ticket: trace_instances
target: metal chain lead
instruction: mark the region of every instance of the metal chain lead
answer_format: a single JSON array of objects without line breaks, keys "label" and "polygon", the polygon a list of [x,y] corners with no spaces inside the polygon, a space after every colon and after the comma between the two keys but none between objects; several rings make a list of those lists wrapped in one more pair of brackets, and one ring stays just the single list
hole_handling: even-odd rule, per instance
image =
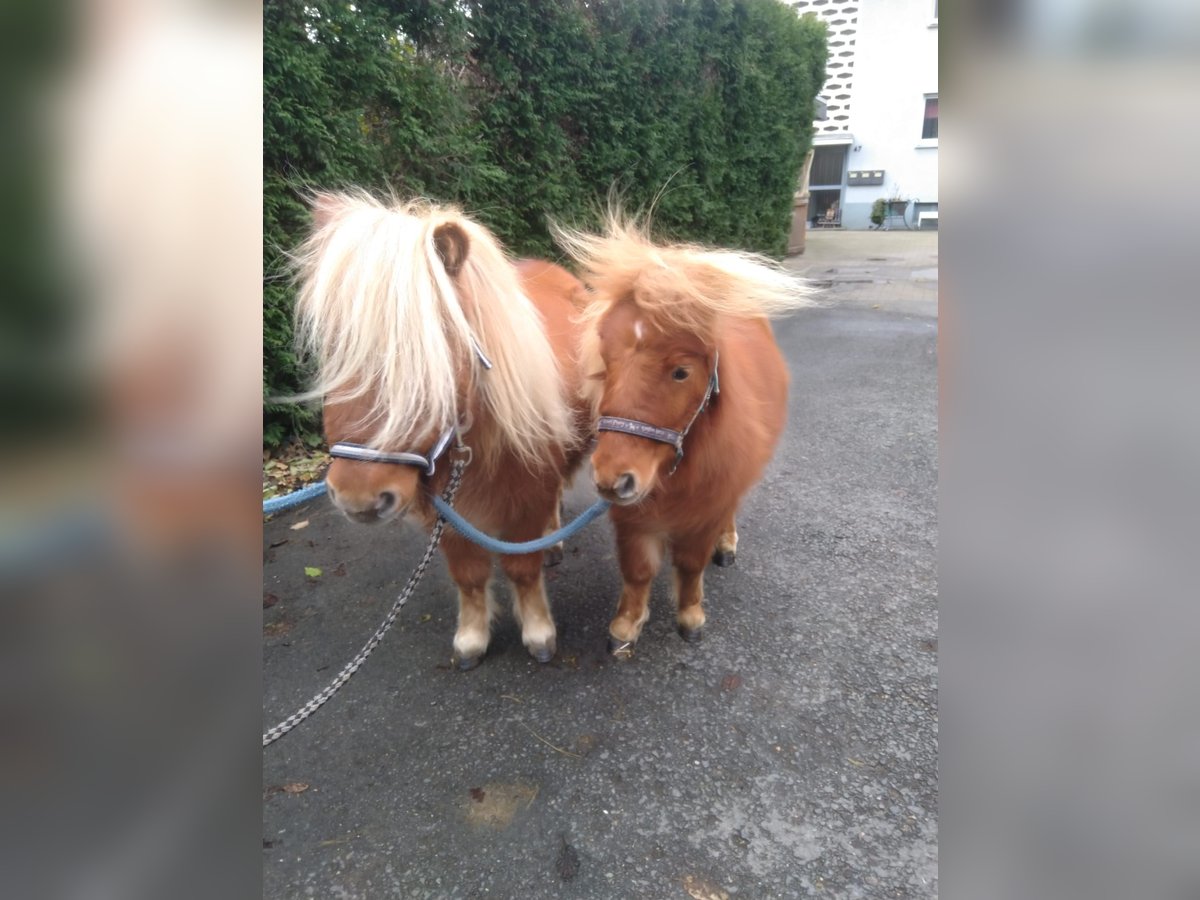
[{"label": "metal chain lead", "polygon": [[[263,734],[263,748],[267,747],[310,716],[334,695],[355,673],[363,664],[393,625],[401,609],[407,602],[423,576],[440,541],[446,520],[439,515],[432,530],[429,543],[420,561],[382,623],[356,656],[351,660],[327,686],[293,714]],[[447,503],[451,503],[459,487],[463,472],[471,457],[469,455],[454,460],[448,485],[442,496]]]}]

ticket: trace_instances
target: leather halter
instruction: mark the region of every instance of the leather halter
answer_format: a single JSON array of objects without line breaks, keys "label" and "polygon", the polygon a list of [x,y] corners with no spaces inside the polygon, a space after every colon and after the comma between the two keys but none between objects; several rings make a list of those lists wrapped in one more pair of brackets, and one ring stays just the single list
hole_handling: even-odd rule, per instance
[{"label": "leather halter", "polygon": [[[329,452],[332,457],[368,462],[397,464],[414,466],[424,469],[426,475],[431,476],[435,473],[437,460],[445,453],[453,441],[459,426],[451,425],[438,438],[428,452],[424,454],[412,451],[389,452],[350,442],[338,442],[332,445]],[[472,348],[484,370],[493,369],[493,364],[485,354],[473,335],[470,339]]]},{"label": "leather halter", "polygon": [[440,436],[428,452],[424,454],[413,451],[392,452],[382,451],[359,444],[347,442],[337,442],[329,450],[331,456],[341,458],[367,462],[400,464],[414,466],[424,469],[426,475],[434,475],[437,461],[451,445],[456,433],[456,426],[450,426]]},{"label": "leather halter", "polygon": [[719,352],[714,357],[714,365],[704,397],[689,421],[682,431],[654,425],[639,420],[615,416],[601,416],[598,420],[597,427],[598,431],[614,431],[674,446],[676,454],[674,462],[668,474],[674,474],[684,456],[683,442],[696,420],[708,407],[712,398],[720,392],[718,371],[719,361]]}]

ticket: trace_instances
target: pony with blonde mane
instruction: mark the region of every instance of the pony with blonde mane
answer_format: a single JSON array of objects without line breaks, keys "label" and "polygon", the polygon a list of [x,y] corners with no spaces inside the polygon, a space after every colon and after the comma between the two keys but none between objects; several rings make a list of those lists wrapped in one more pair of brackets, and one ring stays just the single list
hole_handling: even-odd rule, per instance
[{"label": "pony with blonde mane", "polygon": [[591,234],[559,227],[554,230],[559,243],[575,261],[595,294],[581,321],[586,329],[580,361],[601,432],[592,459],[596,489],[611,502],[623,585],[616,616],[610,624],[610,652],[629,656],[647,618],[650,586],[668,548],[672,557],[678,629],[686,640],[699,640],[704,623],[703,574],[706,564],[732,565],[737,552],[736,512],[743,497],[760,478],[782,434],[786,418],[788,373],[767,318],[811,305],[810,289],[767,259],[752,254],[681,244],[655,245],[644,226],[611,212],[603,234]]},{"label": "pony with blonde mane", "polygon": [[[409,513],[430,529],[437,518],[429,496],[446,488],[450,460],[436,461],[452,434],[471,448],[472,460],[455,500],[456,508],[478,527],[508,541],[529,541],[557,528],[562,487],[582,460],[591,417],[576,368],[581,326],[575,321],[586,297],[582,284],[565,270],[543,261],[511,261],[489,231],[456,209],[423,202],[388,203],[360,194],[321,194],[314,199],[314,230],[294,256],[300,284],[295,313],[302,346],[317,360],[316,382],[308,396],[324,400],[324,431],[331,446],[349,447],[359,458],[335,457],[326,479],[332,502],[354,521],[377,524]],[[452,645],[457,666],[471,669],[487,651],[495,608],[491,585],[492,555],[448,530],[441,546],[459,593],[459,621]],[[542,578],[543,552],[501,557],[501,567],[515,588],[514,610],[521,625],[523,643],[540,663],[552,659],[557,637]],[[378,460],[382,453],[429,460],[429,467]],[[561,545],[549,551],[552,562],[562,558]]]}]

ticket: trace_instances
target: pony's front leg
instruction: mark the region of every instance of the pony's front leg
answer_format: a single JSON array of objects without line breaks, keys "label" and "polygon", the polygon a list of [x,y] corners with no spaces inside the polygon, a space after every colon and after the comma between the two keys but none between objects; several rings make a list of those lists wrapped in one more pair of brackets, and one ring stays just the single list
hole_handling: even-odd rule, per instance
[{"label": "pony's front leg", "polygon": [[[718,538],[711,534],[672,538],[671,545],[674,593],[677,606],[677,624],[680,635],[688,642],[696,642],[702,639],[706,616],[702,606],[704,597],[703,580],[704,569],[710,558],[720,553],[720,541],[727,537],[724,532]],[[714,543],[717,549],[714,555]]]},{"label": "pony's front leg", "polygon": [[548,663],[556,653],[556,630],[550,609],[542,573],[543,552],[501,557],[501,566],[512,583],[516,594],[514,612],[522,632],[522,640],[531,655],[540,663]]},{"label": "pony's front leg", "polygon": [[495,607],[490,581],[491,569],[491,557],[487,552],[447,529],[442,541],[442,548],[447,560],[449,571],[459,590],[459,608],[458,625],[453,642],[453,663],[462,671],[474,668],[485,654],[490,640],[490,633]]},{"label": "pony's front leg", "polygon": [[616,616],[610,624],[609,652],[618,658],[627,658],[632,655],[633,647],[649,615],[648,605],[651,583],[661,564],[663,553],[663,542],[660,536],[624,529],[618,524],[617,529],[618,553],[623,582],[622,591]]}]

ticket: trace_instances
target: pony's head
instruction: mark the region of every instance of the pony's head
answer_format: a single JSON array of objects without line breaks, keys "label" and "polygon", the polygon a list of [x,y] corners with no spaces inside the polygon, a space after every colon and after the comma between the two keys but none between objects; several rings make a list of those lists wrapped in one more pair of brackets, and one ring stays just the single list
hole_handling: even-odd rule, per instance
[{"label": "pony's head", "polygon": [[729,333],[773,315],[811,304],[809,288],[767,259],[752,254],[680,244],[655,245],[644,227],[611,212],[604,233],[596,235],[556,227],[557,241],[579,265],[593,290],[581,358],[602,428],[615,419],[617,429],[600,431],[592,462],[596,487],[605,498],[624,506],[642,501],[679,463],[681,447],[686,452],[686,438],[673,445],[671,435],[685,436],[693,425],[701,428],[705,407],[719,386],[720,346]]},{"label": "pony's head", "polygon": [[354,520],[368,522],[387,520],[407,510],[421,490],[425,466],[372,460],[380,454],[429,454],[447,430],[480,426],[471,436],[475,457],[486,465],[505,450],[532,467],[571,439],[570,418],[555,360],[536,310],[522,292],[513,267],[491,233],[455,209],[419,202],[384,204],[367,195],[322,194],[314,199],[314,230],[295,256],[300,283],[296,308],[298,337],[317,362],[316,384],[306,396],[323,398],[326,441],[357,446],[368,459],[335,458],[326,477],[332,501]]}]

